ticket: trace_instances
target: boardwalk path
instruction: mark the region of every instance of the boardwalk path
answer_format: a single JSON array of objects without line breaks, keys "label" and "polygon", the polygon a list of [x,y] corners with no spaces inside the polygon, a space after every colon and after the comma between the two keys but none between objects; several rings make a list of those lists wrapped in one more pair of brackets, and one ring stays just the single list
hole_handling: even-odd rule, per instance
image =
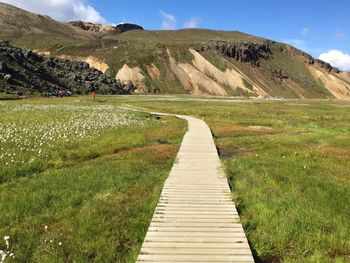
[{"label": "boardwalk path", "polygon": [[221,163],[209,128],[204,121],[188,116],[176,116],[188,120],[188,130],[184,137],[175,163],[165,184],[138,258],[136,262],[203,262],[254,262],[247,240],[234,204],[231,200],[229,187],[224,174],[220,169]]}]

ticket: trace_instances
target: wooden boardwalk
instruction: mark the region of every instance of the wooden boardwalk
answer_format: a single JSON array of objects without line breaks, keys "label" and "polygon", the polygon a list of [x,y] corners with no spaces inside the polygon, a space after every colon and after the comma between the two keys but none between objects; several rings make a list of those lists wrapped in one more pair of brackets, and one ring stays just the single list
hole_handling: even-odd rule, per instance
[{"label": "wooden boardwalk", "polygon": [[220,169],[221,163],[209,128],[204,121],[189,116],[177,116],[188,121],[188,130],[184,137],[175,163],[165,184],[138,258],[136,262],[161,262],[165,263],[176,262],[254,262],[251,251],[234,204],[231,199],[230,192],[226,177]]}]

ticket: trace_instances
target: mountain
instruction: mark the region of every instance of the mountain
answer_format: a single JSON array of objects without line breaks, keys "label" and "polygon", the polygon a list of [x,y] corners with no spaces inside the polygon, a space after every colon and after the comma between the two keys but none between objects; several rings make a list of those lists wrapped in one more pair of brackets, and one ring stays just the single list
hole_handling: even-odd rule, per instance
[{"label": "mountain", "polygon": [[[132,30],[115,30],[114,26],[106,30],[95,29],[87,30],[78,25],[89,25],[94,28],[93,24],[85,22],[71,24],[57,22],[48,17],[33,14],[5,4],[0,4],[0,39],[8,40],[11,44],[21,47],[28,48],[42,55],[60,57],[66,59],[85,61],[90,65],[126,84],[131,83],[137,88],[135,92],[144,93],[184,94],[226,96],[234,95],[255,96],[268,96],[292,98],[332,98],[346,100],[350,100],[350,73],[342,72],[327,63],[313,58],[309,55],[289,45],[239,32],[218,31],[201,29],[187,29],[172,31],[150,31],[139,28]],[[96,25],[101,28],[106,26]]]}]

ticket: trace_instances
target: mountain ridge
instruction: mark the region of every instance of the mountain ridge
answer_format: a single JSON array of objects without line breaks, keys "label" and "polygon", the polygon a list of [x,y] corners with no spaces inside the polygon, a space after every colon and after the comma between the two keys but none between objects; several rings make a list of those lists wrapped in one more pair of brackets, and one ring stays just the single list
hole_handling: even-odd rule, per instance
[{"label": "mountain ridge", "polygon": [[[46,17],[40,17],[38,22],[35,14],[21,10],[22,24],[28,24],[31,33],[19,32],[15,25],[7,31],[0,30],[0,39],[8,40],[13,44],[20,47],[29,48],[41,54],[45,55],[62,57],[85,62],[126,84],[134,85],[137,93],[154,93],[228,96],[232,95],[255,96],[274,96],[290,98],[322,98],[350,100],[350,74],[333,67],[329,64],[314,58],[308,54],[289,45],[235,31],[227,31],[200,29],[185,29],[174,31],[162,31],[134,30],[116,33],[106,32],[90,32],[65,23],[58,22]],[[0,7],[0,24],[9,24],[5,19],[4,8]],[[54,25],[55,29],[50,27]]]}]

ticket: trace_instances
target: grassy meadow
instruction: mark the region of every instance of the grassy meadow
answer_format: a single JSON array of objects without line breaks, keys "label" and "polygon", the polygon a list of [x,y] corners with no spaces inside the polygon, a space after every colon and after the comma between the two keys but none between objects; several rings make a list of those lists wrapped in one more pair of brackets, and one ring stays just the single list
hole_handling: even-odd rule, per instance
[{"label": "grassy meadow", "polygon": [[141,97],[137,99],[129,98],[134,105],[160,111],[192,115],[204,119],[211,128],[233,192],[233,197],[238,209],[257,262],[350,262],[350,256],[350,107],[349,103],[323,101],[243,101],[192,99],[188,97],[178,98],[174,97],[164,98]]},{"label": "grassy meadow", "polygon": [[[93,101],[87,97],[61,99],[41,99],[0,102],[1,157],[0,162],[0,237],[9,235],[9,251],[15,253],[15,259],[9,258],[10,262],[133,262],[141,245],[164,181],[167,177],[186,128],[185,122],[171,117],[165,117],[159,120],[145,113],[130,112],[117,108],[118,105],[142,107],[158,111],[191,115],[204,119],[210,126],[233,192],[233,196],[257,262],[350,262],[350,103],[306,100],[266,101],[196,98],[176,96],[105,96]],[[6,249],[6,242],[0,239],[0,250]]]},{"label": "grassy meadow", "polygon": [[165,117],[159,120],[148,114],[131,112],[120,109],[113,105],[103,105],[90,99],[43,99],[0,102],[0,250],[7,254],[4,262],[134,262],[140,248],[163,184],[169,172],[186,128],[185,122],[171,117]]},{"label": "grassy meadow", "polygon": [[3,100],[15,100],[20,98],[16,95],[14,94],[8,94],[0,92],[0,101]]}]

